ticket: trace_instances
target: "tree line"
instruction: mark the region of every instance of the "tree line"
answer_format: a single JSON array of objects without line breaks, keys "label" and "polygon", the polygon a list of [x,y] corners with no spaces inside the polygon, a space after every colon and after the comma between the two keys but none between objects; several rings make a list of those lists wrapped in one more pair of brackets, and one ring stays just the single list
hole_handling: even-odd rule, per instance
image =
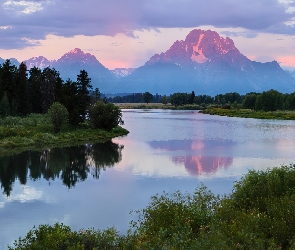
[{"label": "tree line", "polygon": [[146,102],[144,96],[145,98],[145,94],[149,94],[148,99],[148,103],[162,103],[163,96],[158,94],[152,95],[151,93],[147,92],[143,93],[141,93],[123,94],[111,97],[106,98],[107,101],[113,103],[137,103]]},{"label": "tree line", "polygon": [[84,121],[90,104],[94,103],[100,99],[100,94],[98,89],[92,90],[91,80],[85,70],[81,70],[75,81],[68,79],[64,82],[59,73],[53,68],[47,67],[42,70],[36,67],[34,67],[28,70],[26,64],[22,63],[17,67],[11,64],[10,60],[6,60],[0,67],[0,117],[13,116],[25,116],[32,113],[46,114],[53,103],[58,102],[65,106],[69,114],[69,124],[76,125]]},{"label": "tree line", "polygon": [[153,95],[148,92],[142,93],[136,93],[124,96],[109,97],[107,100],[114,103],[161,103],[165,104],[170,103],[174,106],[193,105],[199,105],[205,107],[210,106],[208,105],[224,108],[243,108],[247,109],[268,111],[283,110],[295,110],[295,92],[291,93],[286,93],[284,94],[272,89],[261,93],[256,92],[252,92],[242,95],[236,92],[227,93],[223,94],[218,94],[214,96],[206,95],[196,95],[194,91],[190,93],[182,93],[180,92],[169,95],[171,96],[161,95]]}]

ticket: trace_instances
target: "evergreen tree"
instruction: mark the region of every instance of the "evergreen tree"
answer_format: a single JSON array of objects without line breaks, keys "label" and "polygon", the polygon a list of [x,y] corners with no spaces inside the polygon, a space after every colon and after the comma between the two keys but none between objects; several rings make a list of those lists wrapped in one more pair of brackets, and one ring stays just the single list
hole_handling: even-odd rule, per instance
[{"label": "evergreen tree", "polygon": [[42,113],[41,96],[41,87],[42,75],[42,71],[38,68],[34,67],[30,69],[29,74],[28,85],[29,83],[29,102],[31,106],[32,113]]},{"label": "evergreen tree", "polygon": [[6,117],[10,115],[11,111],[10,105],[8,100],[7,93],[5,92],[1,100],[0,105],[0,113],[1,117]]},{"label": "evergreen tree", "polygon": [[31,111],[29,103],[28,81],[27,74],[27,67],[25,63],[23,62],[22,62],[19,67],[16,78],[16,91],[17,109],[17,113],[20,115],[25,115],[29,113]]},{"label": "evergreen tree", "polygon": [[88,73],[84,70],[81,70],[79,75],[77,77],[77,83],[76,81],[77,86],[78,94],[77,92],[78,98],[78,108],[79,122],[84,122],[85,119],[90,105],[91,103],[91,98],[89,94],[89,90],[93,89],[92,88],[91,82],[91,78],[88,77]]},{"label": "evergreen tree", "polygon": [[16,85],[15,79],[17,72],[17,68],[11,64],[10,60],[6,60],[2,65],[0,73],[1,73],[0,78],[0,96],[3,96],[6,91],[7,95],[8,98],[10,104],[11,103],[13,98],[15,99],[15,95]]},{"label": "evergreen tree", "polygon": [[62,87],[60,102],[62,104],[65,106],[69,113],[69,123],[73,125],[77,124],[80,122],[79,113],[79,108],[78,91],[77,84],[69,79],[68,79]]},{"label": "evergreen tree", "polygon": [[193,90],[190,96],[189,104],[193,104],[195,99],[195,94]]},{"label": "evergreen tree", "polygon": [[62,85],[62,81],[60,77],[58,72],[54,69],[48,67],[43,70],[42,74],[41,91],[41,98],[42,112],[46,114],[48,110],[51,105],[58,99],[60,99]]}]

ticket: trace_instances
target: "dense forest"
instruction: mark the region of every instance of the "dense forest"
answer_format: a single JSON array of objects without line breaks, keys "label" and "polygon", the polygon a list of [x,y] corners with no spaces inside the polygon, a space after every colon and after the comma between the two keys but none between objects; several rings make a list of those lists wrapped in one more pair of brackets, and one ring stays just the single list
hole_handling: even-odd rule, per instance
[{"label": "dense forest", "polygon": [[[75,82],[68,78],[65,82],[61,77],[58,71],[53,68],[47,67],[42,70],[38,68],[34,67],[28,70],[26,64],[22,63],[17,67],[11,64],[10,60],[6,60],[0,67],[0,117],[13,116],[25,116],[32,113],[43,114],[47,113],[51,105],[55,102],[61,103],[67,110],[69,114],[69,124],[76,125],[84,121],[90,104],[96,103],[101,97],[99,90],[97,88],[93,91],[91,84],[91,80],[85,70],[81,70]],[[252,92],[242,96],[236,92],[221,94],[215,96],[205,95],[196,95],[194,91],[190,93],[174,93],[169,96],[157,94],[153,95],[147,92],[143,93],[123,94],[116,96],[104,98],[104,102],[117,103],[170,103],[174,106],[193,105],[199,105],[203,107],[214,106],[226,108],[235,107],[257,110],[269,111],[282,110],[295,110],[295,92],[284,94],[272,89],[261,93]]]},{"label": "dense forest", "polygon": [[58,102],[65,106],[69,114],[69,120],[70,124],[75,125],[83,122],[86,116],[86,111],[90,104],[96,102],[100,97],[99,89],[92,91],[91,80],[85,70],[81,70],[75,81],[68,79],[64,82],[60,76],[59,72],[52,68],[47,67],[42,70],[35,67],[28,70],[25,63],[21,63],[18,68],[11,64],[10,60],[6,60],[0,67],[0,113],[1,117],[12,116],[25,116],[31,113],[44,114],[47,112],[53,103]]}]

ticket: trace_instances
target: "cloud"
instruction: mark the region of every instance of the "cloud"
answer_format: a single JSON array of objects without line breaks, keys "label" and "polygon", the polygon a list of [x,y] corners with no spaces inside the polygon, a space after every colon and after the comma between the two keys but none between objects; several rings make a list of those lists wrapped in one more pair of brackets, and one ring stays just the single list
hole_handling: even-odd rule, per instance
[{"label": "cloud", "polygon": [[21,0],[6,0],[0,7],[0,27],[11,27],[6,29],[0,28],[0,49],[17,49],[38,45],[37,40],[45,39],[46,35],[51,34],[64,37],[72,37],[78,35],[92,36],[99,35],[113,36],[120,33],[136,38],[133,31],[166,28],[192,28],[204,25],[209,25],[220,28],[225,27],[234,28],[241,27],[254,33],[259,32],[286,34],[295,34],[294,25],[294,0],[251,0],[241,0],[237,1],[227,0],[220,1],[214,0],[184,0],[180,1],[176,0],[112,0],[104,1],[82,0],[33,0],[29,1]]}]

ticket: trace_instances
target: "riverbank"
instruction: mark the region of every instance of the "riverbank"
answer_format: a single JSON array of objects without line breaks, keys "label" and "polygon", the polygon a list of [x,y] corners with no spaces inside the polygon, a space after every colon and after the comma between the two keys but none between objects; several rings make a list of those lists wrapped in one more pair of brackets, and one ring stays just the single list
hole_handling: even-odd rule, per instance
[{"label": "riverbank", "polygon": [[119,126],[109,131],[98,129],[92,129],[90,125],[86,123],[78,127],[68,126],[62,129],[62,131],[58,133],[54,133],[52,128],[45,115],[31,115],[25,118],[15,117],[9,117],[0,121],[0,157],[8,155],[17,154],[27,150],[39,150],[56,147],[62,147],[78,145],[85,143],[93,143],[106,141],[119,136],[127,135],[129,131]]},{"label": "riverbank", "polygon": [[169,104],[155,103],[148,103],[150,104],[142,103],[113,103],[121,109],[162,109],[181,110],[199,110],[203,109],[203,107],[199,105],[194,104],[188,105],[190,104],[179,106],[173,106],[172,104],[168,103]]},{"label": "riverbank", "polygon": [[256,111],[248,109],[232,109],[212,108],[207,108],[209,109],[201,110],[200,113],[206,114],[223,116],[234,117],[248,118],[263,119],[269,119],[288,120],[295,120],[295,111],[271,111],[267,112],[263,111]]},{"label": "riverbank", "polygon": [[72,231],[70,227],[57,223],[53,226],[49,225],[41,225],[30,230],[24,238],[20,238],[14,242],[14,246],[9,250],[43,249],[164,249],[294,249],[295,243],[294,217],[295,173],[295,165],[281,167],[269,168],[265,171],[250,171],[235,184],[230,195],[226,196],[216,196],[204,186],[197,187],[193,194],[176,192],[171,195],[166,194],[152,196],[150,202],[146,208],[134,212],[138,219],[130,222],[130,231],[125,235],[121,235],[115,227],[104,230],[84,229],[77,231]]}]

